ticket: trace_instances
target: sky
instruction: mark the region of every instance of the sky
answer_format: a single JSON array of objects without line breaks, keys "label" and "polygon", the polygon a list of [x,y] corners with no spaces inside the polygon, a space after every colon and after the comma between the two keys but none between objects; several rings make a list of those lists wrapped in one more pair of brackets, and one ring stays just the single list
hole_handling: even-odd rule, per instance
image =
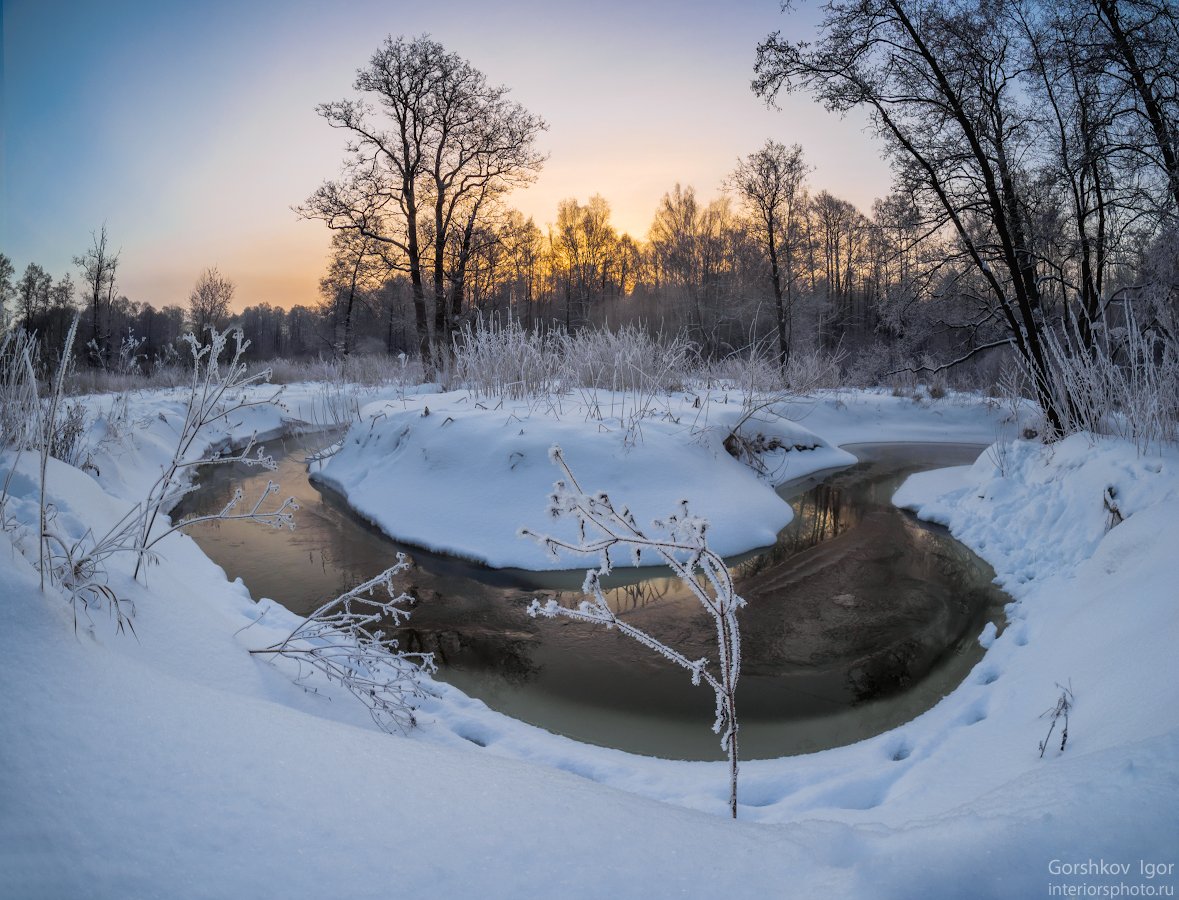
[{"label": "sky", "polygon": [[182,305],[202,270],[214,266],[238,286],[234,305],[316,303],[330,238],[323,223],[300,220],[292,209],[341,168],[344,139],[315,114],[316,103],[353,96],[352,79],[387,36],[427,34],[472,63],[550,126],[538,143],[549,158],[538,181],[509,200],[542,228],[554,220],[559,200],[601,194],[610,204],[615,228],[645,238],[659,199],[678,182],[712,200],[739,159],[771,139],[803,145],[814,190],[826,189],[866,209],[889,189],[888,169],[861,119],[835,117],[804,96],[779,98],[780,109],[770,109],[749,90],[756,44],[775,29],[792,38],[806,38],[818,13],[810,4],[784,14],[775,0],[747,0],[726,4],[693,0],[583,0],[579,2],[437,0],[433,2],[285,0],[230,2],[3,0],[3,109],[0,247],[20,272],[34,261],[58,277],[70,271],[103,223],[119,255],[118,290],[135,301]]}]

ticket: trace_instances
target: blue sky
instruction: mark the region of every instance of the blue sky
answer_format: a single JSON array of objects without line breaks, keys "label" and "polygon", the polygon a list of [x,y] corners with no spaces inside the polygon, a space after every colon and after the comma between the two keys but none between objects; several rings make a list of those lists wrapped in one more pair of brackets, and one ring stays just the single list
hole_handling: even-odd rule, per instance
[{"label": "blue sky", "polygon": [[202,269],[215,265],[238,285],[237,304],[314,302],[329,239],[322,224],[299,221],[290,209],[339,169],[343,141],[314,114],[315,103],[350,96],[354,74],[387,35],[428,34],[464,56],[551,124],[540,145],[551,156],[539,181],[511,201],[544,228],[560,199],[600,193],[610,202],[616,227],[643,237],[660,197],[678,181],[711,199],[738,158],[770,139],[802,143],[815,169],[811,182],[865,207],[888,190],[888,171],[860,121],[841,121],[805,98],[784,98],[782,111],[766,109],[748,90],[756,43],[774,29],[803,38],[812,9],[783,15],[774,0],[741,3],[657,2],[432,2],[172,2],[3,0],[3,211],[0,246],[20,270],[35,260],[60,277],[104,222],[120,256],[120,289],[134,300],[181,304]]}]

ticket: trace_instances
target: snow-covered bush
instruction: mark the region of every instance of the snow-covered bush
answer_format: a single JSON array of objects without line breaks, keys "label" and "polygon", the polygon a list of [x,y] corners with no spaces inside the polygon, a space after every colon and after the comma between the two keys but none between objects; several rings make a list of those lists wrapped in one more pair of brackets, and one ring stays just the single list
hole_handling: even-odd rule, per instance
[{"label": "snow-covered bush", "polygon": [[403,353],[392,356],[383,353],[363,354],[350,354],[346,359],[326,359],[294,360],[278,358],[268,362],[272,383],[279,384],[313,381],[333,383],[353,383],[368,386],[391,384],[401,386],[422,383],[423,373],[420,361],[411,359]]},{"label": "snow-covered bush", "polygon": [[794,351],[790,356],[783,381],[786,387],[794,393],[803,394],[819,389],[840,387],[844,383],[841,374],[841,368],[848,355],[841,347],[833,351],[818,349],[802,351]]},{"label": "snow-covered bush", "polygon": [[595,388],[627,393],[682,390],[697,365],[698,350],[684,335],[656,338],[638,326],[628,325],[616,330],[606,328],[581,330],[574,334],[561,336],[562,382],[570,387]]},{"label": "snow-covered bush", "polygon": [[781,367],[773,353],[768,351],[764,343],[757,343],[714,360],[703,361],[695,377],[705,389],[739,389],[762,392],[782,389],[783,383]]},{"label": "snow-covered bush", "polygon": [[32,429],[39,417],[38,387],[35,372],[37,345],[33,337],[23,330],[5,332],[0,342],[0,448],[9,447],[27,448],[33,439]]},{"label": "snow-covered bush", "polygon": [[[393,577],[409,568],[405,554],[399,553],[397,563],[380,574],[325,604],[308,617],[281,641],[264,648],[250,650],[252,654],[288,660],[295,663],[297,682],[306,685],[308,676],[314,672],[342,686],[367,707],[374,721],[383,730],[405,732],[416,724],[414,713],[417,701],[425,697],[422,682],[425,675],[436,671],[432,653],[408,653],[399,649],[397,640],[385,634],[381,627],[395,627],[408,618],[413,599],[406,593],[394,594]],[[372,594],[382,587],[389,598],[382,600]]]},{"label": "snow-covered bush", "polygon": [[517,320],[509,320],[505,324],[493,319],[474,327],[467,322],[456,337],[453,352],[454,377],[476,395],[489,398],[523,399],[553,392],[558,389],[562,375],[563,343],[557,331],[543,333],[525,330]]},{"label": "snow-covered bush", "polygon": [[[36,334],[18,330],[5,333],[0,347],[0,445],[37,451],[44,442],[54,446],[72,446],[75,436],[65,436],[55,433],[62,423],[55,416],[63,411],[67,385],[74,368],[71,353],[78,323],[76,315],[55,366],[44,359]],[[77,419],[80,414],[72,412],[71,417]]]},{"label": "snow-covered bush", "polygon": [[[667,537],[649,537],[639,526],[627,507],[616,508],[606,493],[589,494],[580,486],[557,445],[550,450],[552,460],[566,476],[555,483],[550,499],[550,515],[555,519],[572,518],[578,526],[579,541],[575,544],[553,537],[522,532],[538,540],[554,555],[561,549],[600,557],[600,566],[588,570],[582,589],[587,598],[576,608],[562,607],[555,599],[543,604],[534,599],[528,610],[531,616],[562,617],[615,628],[689,671],[694,686],[704,682],[714,691],[716,702],[714,728],[729,759],[731,816],[737,818],[738,734],[735,693],[740,670],[740,633],[736,613],[746,603],[736,592],[730,573],[722,558],[708,548],[706,539],[707,521],[690,514],[685,500],[677,512],[653,524]],[[612,572],[617,551],[629,552],[633,563],[639,565],[644,551],[651,552],[677,575],[715,621],[718,658],[715,673],[706,657],[694,661],[623,619],[611,609],[603,593],[601,579]]]},{"label": "snow-covered bush", "polygon": [[639,327],[584,329],[571,335],[557,329],[544,332],[528,331],[515,319],[504,323],[493,320],[473,326],[468,322],[456,338],[453,356],[455,380],[480,396],[510,399],[524,399],[576,388],[608,390],[628,394],[680,390],[698,366],[696,347],[682,336],[658,340]]},{"label": "snow-covered bush", "polygon": [[[176,448],[171,459],[144,499],[128,515],[134,520],[136,534],[132,548],[138,557],[134,573],[137,578],[152,546],[169,533],[194,522],[210,518],[251,520],[277,527],[294,527],[290,512],[297,507],[292,498],[283,501],[276,509],[267,511],[261,508],[261,503],[278,490],[272,482],[254,505],[244,513],[235,512],[242,499],[239,491],[218,515],[187,520],[157,533],[153,529],[160,514],[170,509],[191,489],[182,473],[196,465],[240,463],[272,470],[276,467],[272,457],[264,455],[262,447],[253,456],[254,442],[252,438],[239,453],[224,455],[218,451],[209,457],[193,458],[193,450],[204,429],[248,407],[273,403],[279,394],[251,398],[244,390],[270,379],[267,368],[249,375],[242,357],[248,346],[240,329],[221,331],[209,328],[209,343],[203,344],[192,334],[184,335],[191,354],[191,377],[184,418],[179,427]],[[232,337],[233,343],[226,361],[220,360]]]},{"label": "snow-covered bush", "polygon": [[142,376],[141,362],[145,356],[140,351],[146,341],[145,337],[137,337],[130,329],[121,339],[116,355],[108,362],[106,355],[96,339],[91,339],[86,346],[88,359],[94,368],[104,371],[108,371],[120,376]]},{"label": "snow-covered bush", "polygon": [[784,372],[775,351],[764,342],[758,342],[717,360],[701,361],[691,379],[706,389],[741,390],[746,396],[759,395],[801,395],[819,389],[840,387],[841,383],[841,367],[846,355],[841,349],[831,353],[823,350],[794,351]]},{"label": "snow-covered bush", "polygon": [[1165,329],[1149,330],[1139,325],[1132,304],[1126,303],[1123,325],[1112,327],[1102,324],[1094,348],[1086,349],[1075,324],[1056,331],[1045,329],[1044,342],[1049,359],[1049,387],[1063,415],[1065,434],[1083,431],[1119,436],[1135,444],[1140,452],[1179,441],[1179,340]]}]

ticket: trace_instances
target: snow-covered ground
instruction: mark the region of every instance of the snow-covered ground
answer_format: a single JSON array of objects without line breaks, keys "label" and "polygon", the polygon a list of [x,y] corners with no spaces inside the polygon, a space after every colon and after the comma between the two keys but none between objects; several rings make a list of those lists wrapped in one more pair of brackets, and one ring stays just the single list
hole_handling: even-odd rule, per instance
[{"label": "snow-covered ground", "polygon": [[[363,707],[324,684],[296,686],[287,671],[246,653],[278,638],[298,620],[274,602],[255,602],[181,534],[160,542],[161,561],[137,584],[124,561],[112,561],[110,587],[135,604],[134,635],[119,634],[104,613],[78,623],[56,590],[40,591],[36,570],[37,472],[27,453],[11,478],[0,547],[0,596],[7,623],[0,711],[0,897],[606,896],[999,897],[1174,895],[1179,842],[1179,452],[1140,457],[1129,444],[1078,436],[1049,447],[1018,441],[990,449],[974,466],[914,476],[896,501],[942,523],[991,562],[1013,599],[1008,624],[964,683],[928,713],[889,734],[820,754],[742,764],[739,822],[727,820],[725,764],[670,762],[581,745],[505,718],[441,682],[419,713],[423,725],[405,738],[378,732]],[[548,443],[559,442],[588,489],[607,489],[649,518],[683,496],[712,518],[716,542],[757,543],[786,518],[764,478],[734,466],[687,396],[666,401],[667,418],[648,417],[628,439],[625,415],[599,421],[566,397],[564,410],[479,409],[465,394],[404,396],[391,392],[369,396],[368,412],[384,414],[354,430],[325,472],[389,531],[422,517],[403,537],[508,565],[533,549],[514,532],[543,512],[554,471],[544,458]],[[838,444],[886,440],[992,441],[1001,433],[1003,411],[963,396],[919,403],[878,393],[840,392],[782,407],[795,423],[761,426],[817,450],[785,450],[765,460],[775,478],[792,478],[842,461]],[[120,425],[95,434],[94,473],[51,462],[48,481],[58,529],[76,534],[114,520],[145,490],[171,449],[179,398],[167,392],[135,395]],[[318,389],[294,385],[279,408],[253,408],[209,440],[275,431],[291,418],[311,418]],[[1059,752],[1060,725],[1040,758],[1060,684],[1073,695],[1067,748]],[[708,403],[708,425],[730,425],[736,411]],[[401,434],[400,480],[385,456]],[[402,512],[384,516],[390,497]]]},{"label": "snow-covered ground", "polygon": [[[710,546],[725,557],[769,545],[792,516],[791,507],[774,492],[774,484],[856,461],[854,456],[835,445],[863,441],[947,441],[991,443],[1006,412],[971,401],[921,402],[874,392],[824,394],[822,398],[769,404],[749,414],[739,392],[718,390],[666,395],[644,405],[638,418],[634,398],[611,392],[588,390],[542,401],[481,401],[464,391],[369,402],[362,411],[366,421],[353,427],[338,452],[314,477],[344,495],[355,510],[395,539],[501,567],[566,570],[587,564],[583,558],[568,554],[552,556],[535,542],[518,538],[520,528],[573,540],[572,522],[563,530],[547,516],[545,500],[558,474],[549,460],[549,448],[560,445],[571,468],[587,491],[606,490],[645,523],[674,511],[681,499],[690,498],[692,511],[710,521]],[[733,429],[760,449],[763,478],[725,451],[723,442]]]}]

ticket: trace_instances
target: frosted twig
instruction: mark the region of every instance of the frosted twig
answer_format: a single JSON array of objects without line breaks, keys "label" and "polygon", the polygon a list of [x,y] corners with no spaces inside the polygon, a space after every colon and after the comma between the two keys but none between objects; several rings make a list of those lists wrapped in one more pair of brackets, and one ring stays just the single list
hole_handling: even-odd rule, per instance
[{"label": "frosted twig", "polygon": [[[426,696],[421,684],[422,674],[436,671],[432,653],[408,653],[400,650],[396,639],[383,633],[382,625],[398,626],[408,618],[410,612],[403,607],[415,601],[406,593],[394,594],[393,577],[409,568],[409,563],[403,553],[399,553],[397,564],[321,606],[280,642],[249,652],[289,659],[343,686],[366,706],[375,723],[383,730],[406,732],[416,724],[414,713],[416,701]],[[382,588],[390,598],[385,601],[371,595]]]},{"label": "frosted twig", "polygon": [[[639,527],[629,508],[616,508],[606,493],[589,494],[584,490],[569,467],[559,446],[552,446],[549,456],[566,476],[555,483],[548,510],[554,519],[571,519],[577,524],[578,538],[575,542],[522,530],[543,545],[554,557],[559,549],[600,557],[600,566],[588,570],[582,589],[588,599],[571,609],[551,600],[543,604],[535,598],[527,609],[531,616],[562,617],[614,628],[689,671],[694,686],[704,682],[715,692],[716,712],[713,730],[719,734],[730,763],[730,812],[736,819],[737,809],[738,743],[735,692],[740,669],[740,636],[736,613],[746,602],[736,594],[731,575],[722,558],[706,546],[707,521],[690,513],[685,500],[675,513],[653,524],[668,535],[664,539],[650,537]],[[612,572],[614,548],[630,550],[633,564],[640,564],[644,550],[654,554],[678,576],[715,621],[718,658],[715,672],[706,658],[692,660],[655,637],[625,621],[609,608],[600,580]]]}]

